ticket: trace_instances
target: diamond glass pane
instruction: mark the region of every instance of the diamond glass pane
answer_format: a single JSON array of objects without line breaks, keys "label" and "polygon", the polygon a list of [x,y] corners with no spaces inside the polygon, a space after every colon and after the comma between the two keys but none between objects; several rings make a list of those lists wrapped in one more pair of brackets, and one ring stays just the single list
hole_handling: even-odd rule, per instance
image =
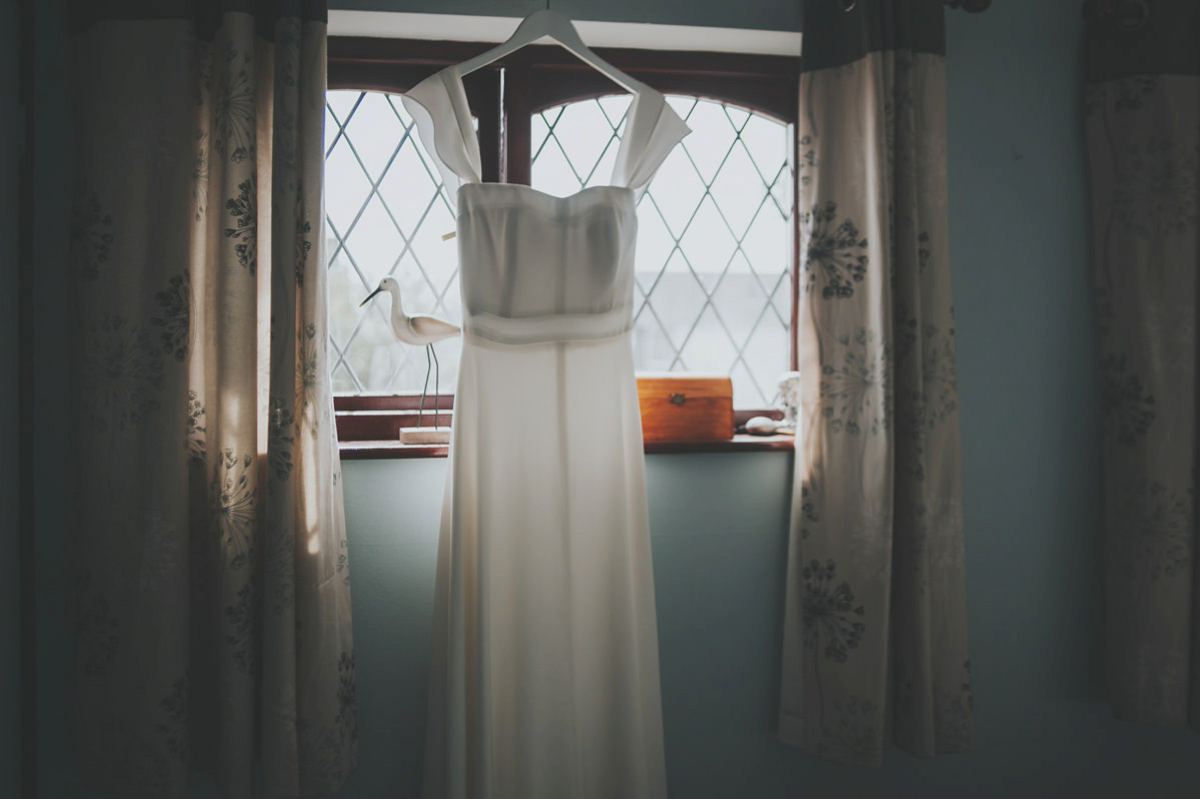
[{"label": "diamond glass pane", "polygon": [[[715,101],[669,94],[668,100],[693,131],[666,159],[640,201],[633,348],[638,371],[703,371],[729,374],[734,380],[736,407],[761,407],[773,403],[779,378],[789,368],[792,243],[791,127],[763,115]],[[630,95],[615,95],[551,108],[533,117],[532,186],[556,195],[568,195],[585,187],[609,183]]]},{"label": "diamond glass pane", "polygon": [[[330,90],[327,94],[326,123],[326,237],[329,301],[330,367],[336,394],[421,392],[426,372],[425,352],[396,342],[388,321],[389,301],[380,296],[363,308],[358,305],[389,274],[399,281],[406,311],[434,314],[459,324],[462,310],[457,291],[457,243],[441,237],[454,229],[454,215],[442,193],[440,174],[419,140],[398,96],[353,90]],[[457,378],[460,344],[452,341],[438,344],[441,392],[451,393]]]}]

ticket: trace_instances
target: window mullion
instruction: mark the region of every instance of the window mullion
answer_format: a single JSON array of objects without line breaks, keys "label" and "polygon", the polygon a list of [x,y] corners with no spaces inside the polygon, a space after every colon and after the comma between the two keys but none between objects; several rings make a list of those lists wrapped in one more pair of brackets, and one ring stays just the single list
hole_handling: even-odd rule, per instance
[{"label": "window mullion", "polygon": [[473,111],[478,121],[478,133],[481,164],[481,179],[486,182],[500,181],[503,172],[502,149],[501,70],[495,69],[466,77],[471,84],[468,91]]},{"label": "window mullion", "polygon": [[531,68],[523,63],[504,68],[503,118],[504,182],[531,185],[531,133],[532,113],[530,91]]}]

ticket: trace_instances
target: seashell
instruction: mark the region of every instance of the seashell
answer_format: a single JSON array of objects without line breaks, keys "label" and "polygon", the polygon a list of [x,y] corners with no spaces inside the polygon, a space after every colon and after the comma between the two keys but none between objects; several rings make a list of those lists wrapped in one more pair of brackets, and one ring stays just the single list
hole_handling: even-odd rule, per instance
[{"label": "seashell", "polygon": [[778,424],[776,420],[763,416],[757,416],[749,419],[745,424],[747,434],[764,436],[769,435],[775,435]]}]

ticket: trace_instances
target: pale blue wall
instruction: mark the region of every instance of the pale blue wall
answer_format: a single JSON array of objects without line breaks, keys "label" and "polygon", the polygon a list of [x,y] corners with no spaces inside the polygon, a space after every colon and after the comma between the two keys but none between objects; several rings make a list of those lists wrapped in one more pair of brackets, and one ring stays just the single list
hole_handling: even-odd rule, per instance
[{"label": "pale blue wall", "polygon": [[[811,759],[775,742],[772,731],[778,679],[788,459],[782,454],[662,455],[648,458],[669,776],[673,797],[1060,797],[1196,797],[1200,736],[1115,723],[1102,705],[1087,698],[1097,455],[1092,436],[1097,420],[1086,275],[1086,196],[1076,99],[1080,21],[1075,3],[1007,0],[981,16],[949,14],[950,215],[958,328],[970,616],[977,730],[976,748],[969,754],[923,761],[893,752],[879,771],[854,770]],[[344,797],[409,796],[419,776],[435,540],[445,460],[346,463],[345,480],[354,590],[362,759]],[[52,571],[43,588],[42,775],[49,797],[79,797],[70,787],[62,695],[63,628]],[[629,19],[719,25],[757,18],[794,20],[795,1],[733,4],[655,0],[617,5],[579,0],[572,16],[598,19],[617,7]],[[50,311],[62,262],[64,174],[50,155],[61,139],[61,110],[52,105],[39,118],[46,126],[39,199],[42,284],[38,307]],[[63,522],[61,499],[55,494],[62,444],[49,413],[40,427],[40,557],[50,567]],[[53,401],[54,366],[67,344],[49,328],[39,350],[44,402]],[[497,13],[501,3],[413,1],[405,9]],[[50,64],[40,78],[53,97],[58,76]]]},{"label": "pale blue wall", "polygon": [[0,674],[0,798],[16,794],[18,754],[17,706],[19,683],[18,570],[17,566],[19,506],[17,434],[19,430],[17,309],[18,273],[17,216],[19,163],[22,145],[24,118],[19,104],[18,81],[18,17],[15,2],[3,0],[0,4],[0,373],[6,377],[0,384],[0,474],[6,477],[0,481],[0,609]]}]

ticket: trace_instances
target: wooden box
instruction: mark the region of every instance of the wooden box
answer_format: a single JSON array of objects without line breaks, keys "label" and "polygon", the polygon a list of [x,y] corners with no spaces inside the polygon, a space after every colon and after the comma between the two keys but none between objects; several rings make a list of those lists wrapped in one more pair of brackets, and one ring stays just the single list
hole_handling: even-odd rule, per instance
[{"label": "wooden box", "polygon": [[648,442],[669,441],[699,441],[730,440],[734,434],[734,421],[732,381],[729,377],[681,373],[641,374],[636,376],[644,440]]}]

